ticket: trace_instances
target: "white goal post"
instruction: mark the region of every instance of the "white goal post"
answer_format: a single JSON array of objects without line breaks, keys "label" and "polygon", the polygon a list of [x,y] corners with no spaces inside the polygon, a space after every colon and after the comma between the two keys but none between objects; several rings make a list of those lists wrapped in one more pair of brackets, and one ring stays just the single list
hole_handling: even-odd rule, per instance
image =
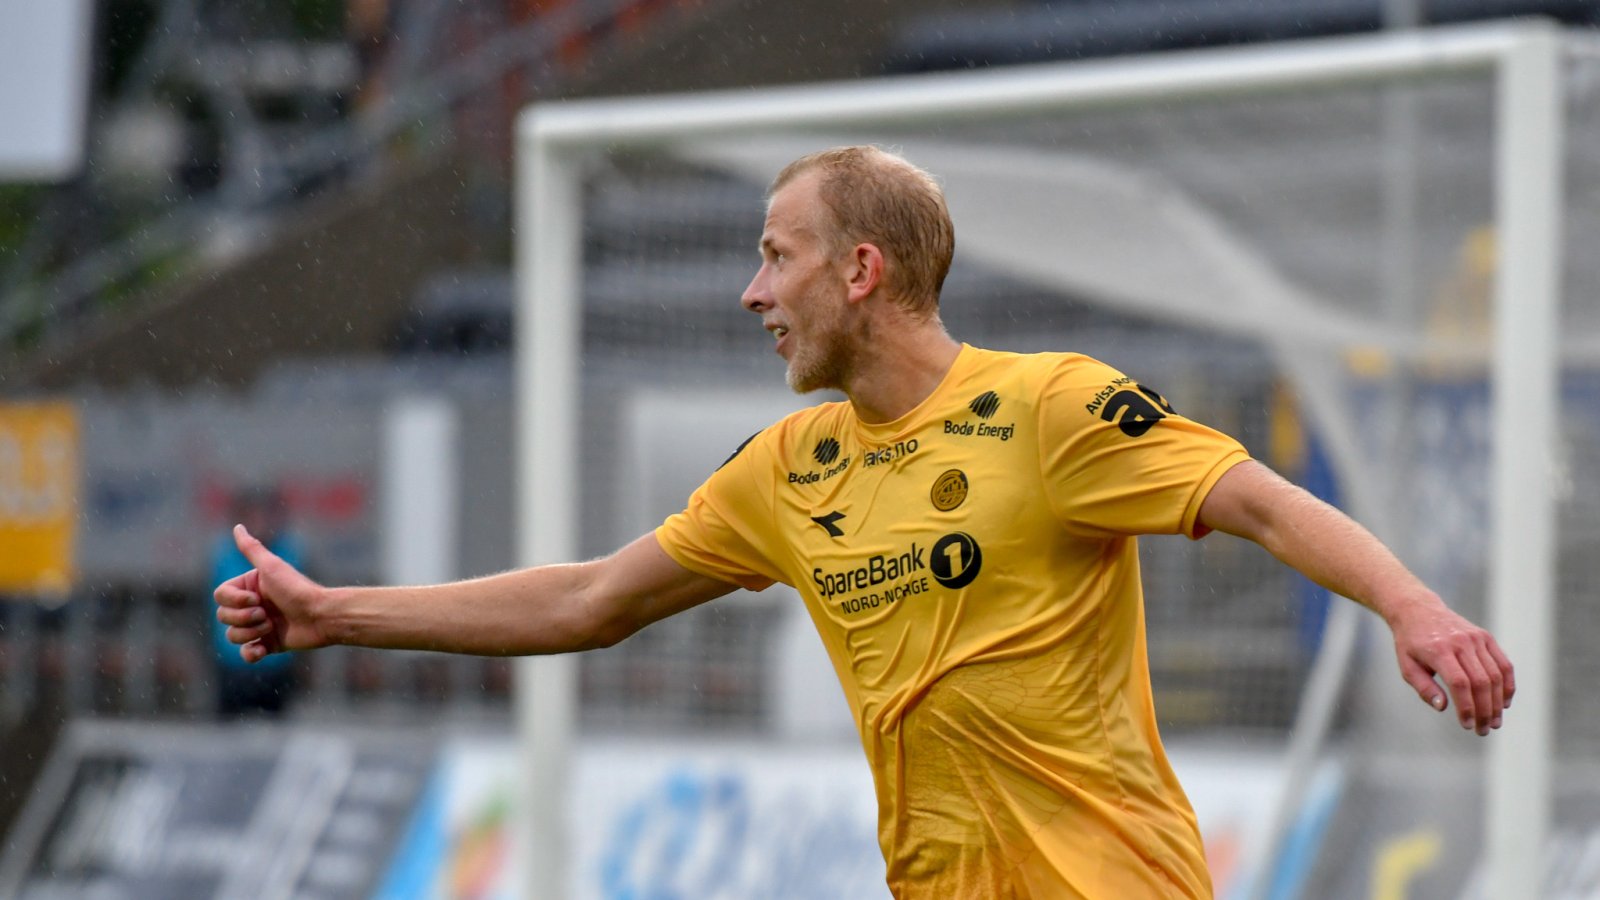
[{"label": "white goal post", "polygon": [[[827,85],[536,105],[519,119],[516,155],[518,550],[522,565],[566,561],[579,556],[580,377],[583,310],[583,178],[591,153],[687,144],[728,146],[803,129],[821,132],[1002,116],[1049,116],[1155,99],[1163,103],[1464,72],[1496,79],[1494,217],[1501,257],[1493,285],[1488,622],[1517,666],[1518,693],[1513,714],[1487,744],[1486,809],[1487,897],[1531,899],[1538,888],[1550,806],[1553,712],[1556,462],[1562,255],[1563,63],[1574,54],[1600,54],[1600,40],[1569,34],[1545,22],[1519,22],[972,72],[895,77]],[[577,710],[575,660],[552,657],[523,660],[518,669],[516,710],[525,754],[520,847],[528,897],[556,897],[564,891],[566,789]],[[1319,754],[1361,620],[1353,603],[1336,603],[1291,734],[1291,784],[1304,783]],[[1271,341],[1273,322],[1258,314],[1226,317],[1223,326]],[[1355,485],[1345,504],[1383,535],[1383,514]]]}]

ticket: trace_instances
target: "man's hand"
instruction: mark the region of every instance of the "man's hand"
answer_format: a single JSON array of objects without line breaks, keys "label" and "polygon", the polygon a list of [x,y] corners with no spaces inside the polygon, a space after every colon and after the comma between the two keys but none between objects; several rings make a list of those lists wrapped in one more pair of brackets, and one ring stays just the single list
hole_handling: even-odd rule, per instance
[{"label": "man's hand", "polygon": [[317,648],[328,644],[329,640],[316,626],[314,619],[324,589],[268,549],[241,525],[236,525],[232,533],[237,546],[255,568],[218,586],[214,592],[218,621],[227,626],[227,639],[240,646],[241,659],[254,663],[274,652]]},{"label": "man's hand", "polygon": [[1425,702],[1442,712],[1449,705],[1440,681],[1453,699],[1461,726],[1483,736],[1502,725],[1502,713],[1509,705],[1515,690],[1514,668],[1493,637],[1434,599],[1393,615],[1389,623],[1393,634],[1401,674]]}]

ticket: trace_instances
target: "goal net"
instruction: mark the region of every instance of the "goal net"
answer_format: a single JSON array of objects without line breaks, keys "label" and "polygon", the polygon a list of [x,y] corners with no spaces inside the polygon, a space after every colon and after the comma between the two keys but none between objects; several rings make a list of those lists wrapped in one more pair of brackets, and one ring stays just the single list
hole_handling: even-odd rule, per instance
[{"label": "goal net", "polygon": [[[1600,833],[1600,803],[1582,766],[1600,755],[1598,569],[1600,514],[1600,256],[1585,249],[1600,214],[1600,44],[1527,23],[766,91],[575,103],[530,110],[519,131],[519,541],[527,564],[602,555],[655,526],[748,435],[816,398],[789,395],[768,339],[737,300],[756,268],[766,183],[791,158],[836,144],[873,143],[897,149],[942,180],[957,228],[957,255],[942,298],[942,318],[956,339],[996,349],[1084,351],[1159,389],[1179,411],[1238,436],[1255,456],[1353,514],[1466,616],[1493,627],[1517,665],[1519,693],[1504,730],[1483,741],[1427,710],[1399,678],[1386,628],[1352,603],[1327,596],[1250,544],[1226,536],[1142,541],[1151,672],[1164,737],[1201,816],[1220,896],[1366,896],[1386,877],[1433,896],[1542,896],[1581,877],[1582,841]],[[736,593],[582,658],[528,660],[519,671],[530,891],[588,896],[652,880],[695,896],[808,896],[785,871],[822,879],[824,848],[794,846],[807,814],[838,823],[850,806],[794,812],[793,828],[739,823],[805,794],[807,778],[859,753],[841,695],[794,593],[780,585],[759,594]],[[611,837],[594,835],[620,771],[650,758],[692,760],[664,776],[661,801],[614,802]],[[821,896],[884,896],[880,881],[835,867]],[[875,859],[872,822],[832,831]]]}]

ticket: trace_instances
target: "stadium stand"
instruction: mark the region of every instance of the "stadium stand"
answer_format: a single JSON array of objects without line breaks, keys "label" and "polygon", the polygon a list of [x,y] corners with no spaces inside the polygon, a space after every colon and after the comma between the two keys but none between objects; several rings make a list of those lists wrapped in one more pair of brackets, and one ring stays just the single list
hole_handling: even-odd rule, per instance
[{"label": "stadium stand", "polygon": [[[508,279],[509,133],[515,112],[531,99],[760,84],[876,74],[893,24],[911,11],[955,5],[883,0],[870,27],[847,27],[856,7],[835,1],[812,9],[744,0],[693,3],[662,0],[522,0],[466,4],[403,0],[212,3],[205,0],[100,0],[96,7],[91,142],[86,170],[61,184],[0,184],[0,399],[73,396],[89,429],[118,447],[112,458],[85,460],[83,578],[61,605],[0,602],[0,740],[17,750],[0,763],[2,833],[67,717],[86,714],[162,720],[205,718],[209,708],[201,585],[193,561],[220,509],[219,486],[182,487],[131,449],[153,435],[202,432],[196,418],[216,413],[220,392],[250,391],[261,403],[325,396],[324,420],[420,381],[474,400],[484,443],[466,448],[478,514],[466,527],[462,565],[478,572],[508,565],[506,311],[493,294]],[[308,677],[309,707],[382,716],[421,705],[504,715],[510,676],[505,662],[457,663],[336,653]],[[291,511],[310,520],[316,537],[332,544],[330,577],[373,578],[371,513],[347,528],[338,504],[373,479],[370,449],[347,453],[346,481],[289,478]],[[791,38],[778,52],[745,36],[780,25]],[[189,521],[158,538],[151,524]]]}]

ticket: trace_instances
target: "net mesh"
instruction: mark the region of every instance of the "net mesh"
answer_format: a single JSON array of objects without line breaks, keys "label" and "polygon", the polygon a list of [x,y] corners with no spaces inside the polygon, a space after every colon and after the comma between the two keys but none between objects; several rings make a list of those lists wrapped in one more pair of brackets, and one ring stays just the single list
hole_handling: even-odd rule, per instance
[{"label": "net mesh", "polygon": [[[766,180],[795,155],[839,143],[872,142],[898,149],[942,178],[957,223],[957,256],[942,299],[942,316],[956,339],[1003,350],[1077,350],[1107,361],[1163,392],[1181,412],[1234,434],[1258,457],[1359,517],[1466,616],[1483,622],[1488,547],[1489,323],[1494,266],[1494,82],[1489,76],[1456,76],[1157,103],[1012,119],[999,114],[911,129],[798,131],[593,155],[585,167],[580,526],[583,553],[603,554],[679,508],[690,490],[750,433],[811,399],[788,396],[767,339],[736,299],[755,270]],[[1329,600],[1251,544],[1217,535],[1199,543],[1163,538],[1143,541],[1151,665],[1163,733],[1255,731],[1281,735],[1292,723]],[[827,671],[782,665],[798,599],[780,586],[758,595],[741,593],[663,623],[581,662],[585,728],[782,730],[795,696],[787,682],[830,677]],[[1565,333],[1574,348],[1562,370],[1560,570],[1559,751],[1571,755],[1600,753],[1600,697],[1582,688],[1599,674],[1586,648],[1600,638],[1594,547],[1600,535],[1600,373],[1592,350],[1600,330],[1600,260],[1582,249],[1600,211],[1600,111],[1592,64],[1571,63]],[[1473,753],[1415,713],[1385,640],[1370,642],[1363,657],[1372,673],[1348,690],[1340,733],[1396,749],[1429,740],[1453,755]]]}]

